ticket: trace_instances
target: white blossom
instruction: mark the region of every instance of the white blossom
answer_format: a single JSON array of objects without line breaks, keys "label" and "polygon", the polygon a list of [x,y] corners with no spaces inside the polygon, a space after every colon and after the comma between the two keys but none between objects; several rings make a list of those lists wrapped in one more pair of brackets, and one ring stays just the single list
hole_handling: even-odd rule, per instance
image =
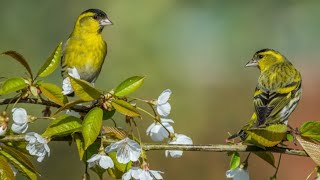
[{"label": "white blossom", "polygon": [[316,180],[320,180],[320,176],[318,176]]},{"label": "white blossom", "polygon": [[235,169],[229,170],[226,172],[226,177],[229,178],[233,178],[233,180],[249,180],[249,174],[247,170],[240,167]]},{"label": "white blossom", "polygon": [[122,179],[123,180],[131,180],[131,178],[138,179],[139,179],[140,175],[141,174],[143,170],[141,168],[137,167],[132,167],[132,168],[127,171],[127,172],[123,174]]},{"label": "white blossom", "polygon": [[46,155],[46,154],[50,155],[50,149],[47,143],[48,143],[47,140],[40,135],[36,133],[32,132],[30,132],[26,134],[25,139],[28,143],[26,147],[26,148],[29,152],[29,154],[34,156],[38,156],[37,160],[38,162],[42,162],[42,161]]},{"label": "white blossom", "polygon": [[[67,95],[73,93],[73,89],[71,85],[70,79],[71,78],[67,77],[63,80],[62,89],[63,89],[62,93],[65,95]],[[72,68],[67,68],[68,74],[72,77],[76,79],[80,79],[80,76],[76,68],[74,67]]]},{"label": "white blossom", "polygon": [[140,180],[150,180],[155,179],[159,180],[163,179],[163,178],[160,173],[164,173],[160,171],[150,170],[142,170],[142,171],[139,177]]},{"label": "white blossom", "polygon": [[124,175],[123,173],[122,180],[131,180],[131,178],[133,178],[137,180],[154,180],[152,179],[160,180],[164,178],[161,175],[161,173],[164,173],[160,171],[150,170],[148,168],[146,169],[142,169],[138,167],[132,167],[132,168],[128,170]]},{"label": "white blossom", "polygon": [[115,151],[117,152],[116,157],[117,161],[124,164],[128,163],[130,161],[136,161],[139,159],[141,152],[141,148],[139,144],[135,141],[128,138],[128,137],[126,138],[121,140],[117,142],[113,143],[105,148],[106,153]]},{"label": "white blossom", "polygon": [[157,100],[157,104],[156,105],[157,111],[159,114],[160,115],[165,117],[169,115],[171,110],[171,106],[168,102],[169,98],[172,93],[170,89],[167,89],[163,91],[160,95]]},{"label": "white blossom", "polygon": [[27,111],[23,108],[14,108],[13,110],[12,108],[12,113],[13,121],[14,121],[11,127],[11,130],[16,133],[25,133],[27,131],[28,127],[28,118]]},{"label": "white blossom", "polygon": [[92,155],[90,159],[87,160],[88,164],[89,169],[90,168],[96,165],[98,165],[102,168],[104,169],[113,168],[114,166],[114,164],[112,160],[109,156],[102,154],[95,154],[93,155]]},{"label": "white blossom", "polygon": [[153,141],[163,141],[164,138],[168,138],[169,136],[168,130],[169,131],[172,133],[174,133],[174,130],[170,123],[174,123],[174,121],[170,119],[164,118],[160,118],[161,125],[159,122],[155,122],[150,125],[146,131],[147,135],[149,135]]},{"label": "white blossom", "polygon": [[7,129],[7,125],[3,125],[1,126],[0,127],[0,136],[2,136],[6,134]]},{"label": "white blossom", "polygon": [[[169,144],[182,144],[189,145],[193,144],[193,142],[191,138],[185,135],[181,134],[175,134],[175,136],[172,141],[171,139],[169,142]],[[166,149],[165,154],[167,158],[170,153],[170,156],[174,158],[178,158],[182,156],[183,152],[184,151],[174,150],[167,150]]]}]

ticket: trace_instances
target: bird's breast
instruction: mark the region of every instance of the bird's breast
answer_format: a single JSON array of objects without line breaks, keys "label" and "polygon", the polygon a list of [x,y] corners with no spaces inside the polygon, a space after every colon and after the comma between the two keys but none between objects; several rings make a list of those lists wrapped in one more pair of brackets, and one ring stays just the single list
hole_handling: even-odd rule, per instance
[{"label": "bird's breast", "polygon": [[94,80],[99,73],[103,64],[105,56],[106,56],[107,48],[105,43],[101,36],[99,37],[91,36],[86,37],[88,38],[70,38],[67,47],[65,48],[64,59],[65,63],[67,67],[71,68],[75,67],[77,69],[81,79],[91,82]]}]

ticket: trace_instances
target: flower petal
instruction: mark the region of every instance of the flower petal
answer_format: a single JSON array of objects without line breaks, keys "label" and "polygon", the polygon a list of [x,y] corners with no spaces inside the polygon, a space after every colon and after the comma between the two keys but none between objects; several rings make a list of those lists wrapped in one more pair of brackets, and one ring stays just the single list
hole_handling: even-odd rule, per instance
[{"label": "flower petal", "polygon": [[68,74],[74,78],[79,79],[80,79],[80,76],[77,69],[74,67],[72,68],[67,68]]},{"label": "flower petal", "polygon": [[169,89],[167,89],[163,91],[158,98],[157,104],[159,105],[160,104],[168,103],[166,102],[169,100],[170,96],[172,93],[173,92]]},{"label": "flower petal", "polygon": [[142,170],[142,171],[139,176],[139,180],[152,180],[153,179],[150,174],[149,171],[145,170]]},{"label": "flower petal", "polygon": [[27,123],[28,118],[27,115],[27,111],[23,108],[13,108],[12,111],[12,116],[14,123],[19,124],[23,124]]},{"label": "flower petal", "polygon": [[174,158],[178,158],[182,156],[183,155],[183,151],[171,150],[166,150],[166,157],[169,155]]},{"label": "flower petal", "polygon": [[13,123],[11,127],[11,130],[16,133],[20,134],[21,133],[25,133],[27,131],[28,127],[28,123],[22,124],[22,125],[14,123]]},{"label": "flower petal", "polygon": [[67,95],[73,93],[73,89],[71,85],[70,78],[68,77],[64,79],[62,85],[62,91],[63,89],[62,93],[63,95]]},{"label": "flower petal", "polygon": [[168,103],[163,103],[165,104],[158,105],[157,108],[157,112],[158,112],[160,116],[168,116],[170,113],[171,109],[171,105]]},{"label": "flower petal", "polygon": [[112,168],[114,167],[114,164],[112,160],[109,156],[104,156],[106,155],[102,156],[101,157],[101,158],[99,162],[99,166],[105,169]]},{"label": "flower petal", "polygon": [[150,174],[156,179],[159,180],[163,179],[163,178],[160,173],[164,173],[160,171],[150,170],[149,169]]},{"label": "flower petal", "polygon": [[99,160],[100,160],[101,156],[100,154],[95,154],[91,156],[87,161],[88,163],[93,162]]}]

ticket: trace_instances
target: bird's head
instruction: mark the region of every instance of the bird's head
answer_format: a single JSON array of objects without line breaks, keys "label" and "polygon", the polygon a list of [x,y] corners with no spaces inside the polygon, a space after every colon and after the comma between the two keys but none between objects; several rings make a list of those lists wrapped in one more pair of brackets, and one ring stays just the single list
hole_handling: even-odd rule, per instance
[{"label": "bird's head", "polygon": [[259,51],[258,51],[254,54],[252,59],[246,64],[246,67],[257,67],[261,70],[259,71],[263,71],[276,64],[285,62],[286,61],[287,61],[286,57],[285,57],[277,51],[276,51],[272,49],[263,49]]},{"label": "bird's head", "polygon": [[88,9],[80,14],[77,20],[76,24],[76,28],[80,31],[86,32],[89,33],[101,33],[102,29],[103,31],[104,26],[111,25],[112,25],[112,23],[108,18],[106,13],[98,9]]}]

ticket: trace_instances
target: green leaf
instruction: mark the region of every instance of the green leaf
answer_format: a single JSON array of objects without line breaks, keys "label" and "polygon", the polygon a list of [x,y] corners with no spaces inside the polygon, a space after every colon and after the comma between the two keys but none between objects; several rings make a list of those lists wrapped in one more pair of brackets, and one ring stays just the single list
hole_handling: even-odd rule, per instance
[{"label": "green leaf", "polygon": [[318,143],[313,142],[312,139],[305,137],[304,137],[297,135],[296,137],[298,141],[303,148],[315,163],[319,166],[320,166],[320,144]]},{"label": "green leaf", "polygon": [[103,111],[103,120],[107,120],[112,118],[116,111],[114,110],[110,110],[112,111]]},{"label": "green leaf", "polygon": [[85,148],[83,149],[87,149],[96,139],[100,132],[102,124],[103,111],[101,108],[95,107],[88,112],[84,118],[82,126],[82,132],[84,140]]},{"label": "green leaf", "polygon": [[233,170],[231,169],[236,169],[238,166],[239,168],[240,162],[241,164],[240,160],[240,156],[238,152],[233,152],[231,157],[230,164],[230,169]]},{"label": "green leaf", "polygon": [[135,91],[143,84],[145,77],[138,76],[134,76],[127,79],[118,85],[114,91],[116,96],[124,96],[129,94]]},{"label": "green leaf", "polygon": [[286,137],[289,142],[293,142],[294,140],[294,136],[291,134],[287,134]]},{"label": "green leaf", "polygon": [[116,99],[111,102],[111,103],[114,108],[119,112],[125,115],[133,117],[140,116],[140,115],[136,108],[134,107],[129,103],[123,100],[116,100]]},{"label": "green leaf", "polygon": [[320,122],[318,121],[308,121],[310,122],[305,122],[300,128],[301,136],[311,138],[319,142],[320,142]]},{"label": "green leaf", "polygon": [[82,134],[76,133],[75,132],[74,137],[76,143],[79,156],[80,160],[82,160],[85,150],[83,137],[80,135]]},{"label": "green leaf", "polygon": [[71,84],[76,95],[81,99],[85,101],[91,101],[99,98],[102,94],[101,92],[96,89],[89,83],[85,81],[80,79],[76,79],[70,76],[69,76]]},{"label": "green leaf", "polygon": [[272,147],[280,143],[286,136],[288,128],[286,125],[282,124],[274,124],[276,125],[271,125],[264,128],[258,128],[250,129],[246,131],[251,137],[252,139],[262,146],[267,147]]},{"label": "green leaf", "polygon": [[62,94],[62,89],[54,84],[48,83],[41,83],[39,86],[40,89],[43,94],[49,99],[57,104],[61,105],[59,106],[63,106],[68,102],[67,97]]},{"label": "green leaf", "polygon": [[0,179],[3,180],[15,180],[15,179],[13,171],[10,166],[6,159],[2,156],[0,156]]},{"label": "green leaf", "polygon": [[0,89],[0,95],[2,95],[18,91],[23,89],[27,87],[28,85],[23,78],[18,77],[14,77],[14,78],[7,79],[2,85]]},{"label": "green leaf", "polygon": [[29,159],[22,153],[19,150],[12,147],[6,146],[4,144],[0,144],[1,149],[0,151],[0,155],[1,155],[7,158],[8,161],[16,167],[19,171],[19,172],[30,179],[35,180],[37,179],[37,175],[40,175],[35,168]]},{"label": "green leaf", "polygon": [[262,159],[271,165],[271,166],[276,167],[275,164],[275,162],[273,154],[270,152],[264,151],[260,151],[262,152],[254,152],[254,154],[255,154]]},{"label": "green leaf", "polygon": [[59,44],[48,58],[37,74],[37,76],[41,77],[45,77],[49,75],[57,68],[60,63],[62,50],[62,42],[59,43]]},{"label": "green leaf", "polygon": [[116,158],[116,152],[111,152],[107,154],[109,155],[108,156],[113,160],[114,164],[114,168],[111,168],[107,169],[108,172],[110,176],[116,179],[121,179],[122,175],[131,168],[132,164],[131,160],[129,163],[125,164],[119,163]]},{"label": "green leaf", "polygon": [[50,123],[48,128],[46,130],[41,136],[48,137],[59,135],[67,135],[76,132],[80,132],[82,128],[82,120],[76,117],[65,114],[64,114],[55,119]]},{"label": "green leaf", "polygon": [[18,61],[18,62],[24,66],[30,75],[31,79],[33,79],[33,75],[30,67],[25,58],[20,54],[14,51],[7,51],[0,54],[2,54],[7,55]]}]

